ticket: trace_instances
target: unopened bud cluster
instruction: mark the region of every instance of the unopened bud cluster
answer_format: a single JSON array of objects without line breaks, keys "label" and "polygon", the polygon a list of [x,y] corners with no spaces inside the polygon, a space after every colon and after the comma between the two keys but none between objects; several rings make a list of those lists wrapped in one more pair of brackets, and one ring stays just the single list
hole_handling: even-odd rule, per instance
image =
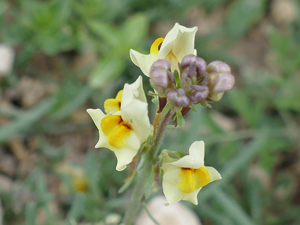
[{"label": "unopened bud cluster", "polygon": [[204,102],[207,100],[216,100],[215,96],[231,89],[234,84],[234,77],[231,73],[231,69],[226,63],[219,61],[214,61],[207,65],[203,59],[194,55],[188,55],[183,58],[181,63],[179,66],[180,71],[171,72],[171,65],[169,61],[161,59],[153,63],[150,72],[150,78],[152,82],[156,87],[156,91],[160,97],[167,97],[174,106],[181,107],[185,107]]}]

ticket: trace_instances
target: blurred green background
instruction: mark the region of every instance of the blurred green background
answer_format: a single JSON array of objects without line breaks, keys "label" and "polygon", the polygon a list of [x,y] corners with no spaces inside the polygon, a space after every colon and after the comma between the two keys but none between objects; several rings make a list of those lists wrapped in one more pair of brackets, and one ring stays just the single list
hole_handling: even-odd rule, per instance
[{"label": "blurred green background", "polygon": [[[199,56],[205,59],[207,63],[216,60],[226,61],[231,67],[237,82],[234,89],[225,94],[221,101],[212,103],[213,109],[198,107],[198,112],[189,112],[184,130],[168,130],[163,147],[172,150],[187,151],[193,141],[204,140],[206,144],[206,165],[213,166],[219,170],[224,179],[204,187],[198,196],[200,205],[185,204],[195,211],[205,225],[216,224],[251,225],[260,224],[267,225],[300,224],[300,113],[300,33],[299,0],[156,0],[150,1],[124,0],[1,0],[0,5],[0,43],[12,47],[15,53],[13,68],[9,73],[0,75],[0,223],[11,225],[23,224],[38,225],[97,223],[114,213],[123,216],[130,193],[117,193],[128,173],[115,171],[116,159],[110,150],[93,148],[99,136],[96,128],[85,110],[89,108],[102,108],[105,99],[114,97],[125,83],[132,83],[142,72],[130,61],[129,48],[148,54],[152,42],[158,37],[164,37],[176,22],[188,27],[199,26],[195,45]],[[156,108],[149,97],[149,110],[151,121]],[[147,77],[143,76],[145,92],[151,90]],[[162,192],[159,187],[153,196]]]}]

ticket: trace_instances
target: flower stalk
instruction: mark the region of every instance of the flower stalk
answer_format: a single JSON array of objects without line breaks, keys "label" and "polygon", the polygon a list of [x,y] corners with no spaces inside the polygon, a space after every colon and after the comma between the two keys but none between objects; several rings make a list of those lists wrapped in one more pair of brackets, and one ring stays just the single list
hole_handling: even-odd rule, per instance
[{"label": "flower stalk", "polygon": [[147,182],[151,174],[154,159],[156,157],[162,142],[165,133],[168,125],[172,118],[175,111],[169,110],[164,117],[163,115],[157,128],[156,132],[151,141],[151,147],[145,152],[144,156],[143,165],[137,173],[138,173],[137,179],[135,184],[131,198],[131,201],[127,210],[125,214],[124,225],[132,225],[140,208],[142,204],[144,199],[144,195]]}]

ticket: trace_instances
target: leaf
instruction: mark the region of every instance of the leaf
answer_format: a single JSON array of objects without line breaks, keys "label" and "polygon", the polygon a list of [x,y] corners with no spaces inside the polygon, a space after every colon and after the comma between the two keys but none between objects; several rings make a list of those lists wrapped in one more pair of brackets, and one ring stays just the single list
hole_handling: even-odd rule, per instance
[{"label": "leaf", "polygon": [[71,206],[69,213],[68,211],[67,220],[69,221],[74,220],[76,221],[81,215],[85,208],[86,197],[85,196],[81,194],[77,194],[74,199]]},{"label": "leaf", "polygon": [[150,176],[147,181],[145,188],[145,197],[147,200],[150,196],[152,192],[153,182],[155,177],[156,171],[156,166],[152,166],[152,170]]},{"label": "leaf", "polygon": [[249,217],[240,206],[234,199],[230,197],[220,189],[217,189],[213,195],[214,199],[222,205],[224,210],[227,212],[236,223],[236,224],[249,225],[256,225]]},{"label": "leaf", "polygon": [[104,42],[114,48],[121,45],[122,41],[122,36],[120,35],[119,34],[118,28],[106,23],[103,23],[99,21],[91,21],[87,23],[88,27],[94,32],[101,38],[102,38]]},{"label": "leaf", "polygon": [[250,29],[263,15],[266,2],[266,0],[238,0],[233,2],[230,6],[229,10],[227,11],[227,15],[226,19],[225,24],[226,33],[233,38],[237,39],[244,35],[246,31]]},{"label": "leaf", "polygon": [[134,173],[126,183],[118,190],[118,194],[120,194],[127,190],[133,182],[135,179],[137,174],[136,170]]},{"label": "leaf", "polygon": [[125,62],[122,60],[116,60],[115,58],[111,57],[106,57],[102,59],[101,59],[91,73],[89,79],[89,83],[92,88],[99,88],[103,87],[106,83],[114,79],[121,74],[123,70],[125,67]]},{"label": "leaf", "polygon": [[53,106],[55,102],[53,98],[48,98],[33,108],[21,114],[12,122],[6,125],[5,125],[0,128],[0,142],[7,141],[8,138],[13,136],[13,135],[23,131],[24,129],[29,127],[32,126],[33,128],[33,124],[37,121],[44,115],[50,111]]},{"label": "leaf", "polygon": [[145,38],[149,28],[149,24],[147,19],[144,15],[139,13],[140,14],[136,14],[130,17],[125,22],[122,27],[122,31],[123,37],[127,42],[129,46],[136,46],[137,44],[138,43]]},{"label": "leaf", "polygon": [[35,225],[36,223],[35,224],[35,219],[37,212],[37,208],[36,203],[32,202],[28,202],[26,205],[25,213],[26,217],[26,225]]},{"label": "leaf", "polygon": [[258,151],[260,151],[263,145],[266,143],[268,135],[268,131],[264,130],[261,130],[250,143],[245,146],[238,154],[229,161],[228,162],[220,172],[222,176],[222,180],[209,184],[210,188],[203,188],[203,189],[198,196],[198,201],[200,202],[215,194],[218,190],[219,186],[224,185],[236,174],[238,173],[240,169],[244,167],[253,157],[257,155]]},{"label": "leaf", "polygon": [[85,103],[88,97],[90,97],[91,94],[93,89],[88,85],[86,85],[86,86],[82,88],[74,98],[70,100],[62,107],[51,116],[51,119],[57,120],[61,120],[65,118],[71,114],[77,109]]},{"label": "leaf", "polygon": [[177,125],[178,123],[179,127],[182,127],[180,128],[184,127],[185,123],[185,121],[181,113],[181,111],[176,111]]},{"label": "leaf", "polygon": [[171,108],[169,103],[167,103],[163,109],[161,113],[162,116],[164,116],[169,112]]}]

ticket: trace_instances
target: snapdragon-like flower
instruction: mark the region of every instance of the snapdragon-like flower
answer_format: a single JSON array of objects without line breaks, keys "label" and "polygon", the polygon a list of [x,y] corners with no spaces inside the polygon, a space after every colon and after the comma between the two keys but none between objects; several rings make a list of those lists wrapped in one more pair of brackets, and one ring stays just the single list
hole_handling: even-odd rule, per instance
[{"label": "snapdragon-like flower", "polygon": [[178,63],[180,63],[184,56],[191,54],[197,55],[197,51],[194,48],[195,35],[198,28],[196,27],[191,28],[187,28],[176,23],[174,27],[168,32],[165,38],[159,38],[155,40],[150,49],[150,54],[146,55],[140,53],[134,50],[130,49],[130,56],[133,63],[139,67],[145,75],[149,77],[150,69],[154,62],[160,59],[165,59],[171,63],[171,71],[173,72],[178,69]]},{"label": "snapdragon-like flower", "polygon": [[142,143],[146,141],[152,130],[148,116],[148,106],[142,84],[142,77],[140,76],[132,85],[125,84],[123,91],[118,93],[116,99],[110,99],[105,102],[105,110],[109,115],[105,115],[100,109],[88,109],[87,111],[92,118],[99,131],[99,140],[95,147],[97,148],[104,147],[112,150],[115,154],[118,160],[116,168],[119,171],[123,171],[132,160],[137,153]]},{"label": "snapdragon-like flower", "polygon": [[163,191],[169,204],[175,203],[181,200],[186,200],[191,202],[196,205],[198,204],[197,195],[202,188],[213,181],[221,179],[221,176],[216,169],[212,167],[208,167],[204,166],[204,141],[196,141],[189,147],[189,154],[179,159],[170,157],[175,154],[167,150],[162,150],[163,164],[162,168],[164,172],[163,177]]}]

